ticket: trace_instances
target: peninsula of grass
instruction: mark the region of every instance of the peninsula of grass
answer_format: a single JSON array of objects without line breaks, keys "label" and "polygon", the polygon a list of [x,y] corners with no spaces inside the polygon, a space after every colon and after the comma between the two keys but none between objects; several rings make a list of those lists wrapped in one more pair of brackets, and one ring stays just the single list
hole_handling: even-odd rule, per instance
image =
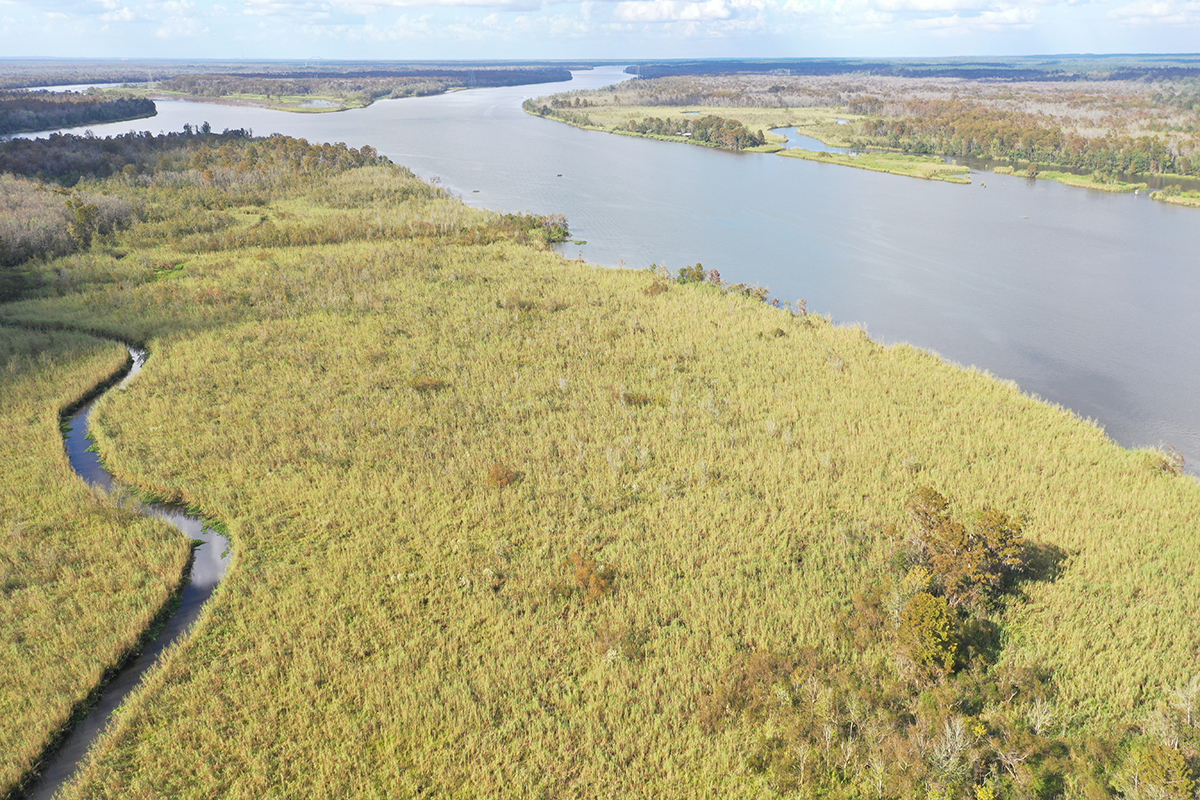
[{"label": "peninsula of grass", "polygon": [[[454,797],[1055,797],[1067,788],[1089,798],[1192,789],[1198,750],[1200,617],[1200,489],[1171,452],[1124,450],[1074,414],[907,345],[884,346],[816,315],[770,307],[753,287],[726,285],[699,264],[676,273],[604,269],[563,258],[545,247],[550,224],[471,208],[399,168],[355,152],[277,139],[177,142],[188,157],[155,156],[161,170],[81,184],[78,193],[108,191],[138,212],[127,227],[79,243],[76,252],[23,264],[26,299],[0,305],[0,319],[25,326],[80,327],[149,343],[155,354],[141,377],[96,410],[96,445],[120,480],[152,495],[181,498],[225,522],[240,556],[201,621],[117,714],[66,798]],[[27,526],[52,526],[55,512],[27,492],[17,506]],[[40,468],[61,458],[55,430],[41,430]],[[51,665],[74,645],[46,644],[28,658]],[[32,378],[19,371],[7,380],[38,397]],[[13,687],[4,702],[25,704],[33,689]],[[96,592],[67,586],[74,603],[91,603]]]},{"label": "peninsula of grass", "polygon": [[585,128],[682,137],[697,143],[689,122],[709,115],[746,130],[744,136],[708,136],[708,142],[734,150],[748,149],[746,139],[756,134],[756,145],[768,144],[770,128],[792,127],[831,146],[864,152],[938,155],[951,160],[965,157],[1037,164],[1054,171],[1042,175],[1073,187],[1115,192],[1140,191],[1140,181],[1118,182],[1111,175],[1196,177],[1195,92],[1185,78],[1160,85],[1131,80],[1128,73],[1110,69],[1091,70],[1088,80],[1060,82],[1030,79],[1034,73],[1010,72],[1000,81],[985,77],[994,64],[957,67],[954,77],[933,70],[920,74],[904,66],[898,74],[876,64],[869,72],[850,62],[775,68],[764,62],[715,62],[707,64],[644,65],[653,77],[597,89],[562,92],[525,102],[526,111]]},{"label": "peninsula of grass", "polygon": [[1172,186],[1165,189],[1152,192],[1150,196],[1152,199],[1172,204],[1193,207],[1200,207],[1200,191],[1194,190],[1183,191],[1177,186]]},{"label": "peninsula of grass", "polygon": [[893,153],[862,153],[850,154],[808,150],[800,148],[791,148],[778,153],[783,156],[839,165],[930,180],[962,184],[969,184],[969,168],[947,163],[939,157]]},{"label": "peninsula of grass", "polygon": [[1049,170],[1037,172],[1036,178],[1056,181],[1065,185],[1077,188],[1085,188],[1100,191],[1115,193],[1127,193],[1144,190],[1149,186],[1143,182],[1138,183],[1118,181],[1094,175],[1081,175],[1065,172]]},{"label": "peninsula of grass", "polygon": [[[711,115],[727,118],[735,118],[749,129],[769,131],[774,128],[797,128],[801,133],[821,140],[830,146],[849,147],[851,143],[847,136],[854,129],[837,121],[860,118],[843,109],[814,107],[778,108],[711,106],[706,105],[656,106],[617,105],[603,103],[603,95],[597,93],[593,99],[601,104],[582,108],[581,112],[589,120],[591,128],[613,132],[628,129],[631,122],[636,123],[647,117],[669,120],[677,124],[684,124],[690,119]],[[572,124],[571,120],[561,119]]]},{"label": "peninsula of grass", "polygon": [[373,99],[358,93],[340,95],[276,94],[236,92],[215,97],[199,95],[181,91],[172,91],[160,88],[126,88],[119,91],[140,94],[151,100],[180,100],[199,103],[209,103],[223,105],[237,105],[300,113],[327,113],[366,107],[372,103]]},{"label": "peninsula of grass", "polygon": [[[786,156],[929,180],[968,184],[969,168],[947,163],[940,157],[899,153],[874,152],[851,155],[784,147],[778,135],[768,133],[771,128],[795,127],[798,131],[831,146],[850,146],[847,136],[853,129],[847,123],[856,116],[838,108],[775,108],[702,106],[666,107],[621,105],[619,94],[607,103],[603,92],[581,93],[597,105],[577,106],[566,104],[556,107],[529,100],[526,105],[527,111],[586,129],[747,152],[775,153]],[[705,141],[690,135],[650,132],[682,130],[691,122],[715,117],[735,123],[749,131],[763,130],[762,144],[753,146],[733,146],[720,140]]]}]

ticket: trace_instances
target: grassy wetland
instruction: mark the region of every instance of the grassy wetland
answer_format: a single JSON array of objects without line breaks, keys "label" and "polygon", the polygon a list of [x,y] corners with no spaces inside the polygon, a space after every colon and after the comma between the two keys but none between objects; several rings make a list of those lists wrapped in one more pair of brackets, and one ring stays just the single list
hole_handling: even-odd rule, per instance
[{"label": "grassy wetland", "polygon": [[[69,246],[19,263],[21,297],[0,306],[9,325],[77,329],[148,344],[155,355],[138,380],[96,410],[96,446],[119,480],[154,497],[180,500],[227,524],[238,557],[198,624],[119,713],[65,797],[586,797],[1193,797],[1200,749],[1198,486],[1171,451],[1127,451],[1069,412],[905,344],[885,347],[804,308],[773,308],[755,287],[728,284],[699,264],[680,270],[609,270],[562,258],[546,246],[566,233],[562,220],[479,211],[368,153],[289,140],[203,134],[140,146],[154,156],[76,183],[66,200],[120,199],[122,224],[73,237],[92,217],[64,216]],[[47,393],[32,365],[53,342],[3,328],[24,350],[3,383],[47,421],[20,452],[45,471],[62,462],[57,409],[121,360],[117,346],[94,343],[75,378]],[[25,526],[50,526],[57,508],[39,504],[50,485],[95,501],[67,475],[24,490],[4,472]],[[181,558],[169,547],[143,556],[168,587]],[[89,585],[62,584],[72,601],[104,616]],[[29,723],[5,732],[34,752],[47,734]],[[51,665],[80,646],[64,643],[29,656]],[[129,535],[124,525],[94,533],[110,549]],[[36,687],[13,687],[4,702],[25,703]],[[63,523],[64,536],[86,539],[87,528]],[[134,589],[113,588],[114,602],[133,602]],[[77,550],[81,570],[102,556]]]},{"label": "grassy wetland", "polygon": [[121,498],[99,495],[77,478],[68,464],[59,428],[60,412],[123,367],[128,354],[124,347],[79,333],[29,331],[0,326],[0,424],[4,433],[0,459],[4,477],[0,490],[0,652],[5,668],[0,676],[0,793],[13,787],[85,702],[95,684],[133,647],[173,593],[191,550],[172,529],[137,515]]}]

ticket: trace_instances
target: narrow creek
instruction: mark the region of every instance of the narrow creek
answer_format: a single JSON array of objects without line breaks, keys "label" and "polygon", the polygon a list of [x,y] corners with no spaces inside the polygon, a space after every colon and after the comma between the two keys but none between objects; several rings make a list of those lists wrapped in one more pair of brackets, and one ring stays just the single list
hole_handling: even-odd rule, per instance
[{"label": "narrow creek", "polygon": [[[141,513],[158,518],[177,528],[187,538],[204,542],[194,548],[192,561],[179,596],[179,603],[153,638],[123,666],[103,688],[98,701],[42,765],[39,777],[25,789],[24,795],[31,800],[49,800],[70,779],[84,759],[92,744],[106,728],[110,717],[169,646],[185,634],[224,575],[231,560],[228,538],[205,525],[203,520],[177,505],[150,503],[140,506]],[[71,466],[80,477],[92,486],[111,493],[118,485],[111,474],[103,467],[97,454],[90,450],[89,421],[97,397],[68,417],[69,430],[64,433],[64,441]],[[132,363],[130,370],[114,388],[119,391],[137,376],[146,360],[146,351],[130,348]]]}]

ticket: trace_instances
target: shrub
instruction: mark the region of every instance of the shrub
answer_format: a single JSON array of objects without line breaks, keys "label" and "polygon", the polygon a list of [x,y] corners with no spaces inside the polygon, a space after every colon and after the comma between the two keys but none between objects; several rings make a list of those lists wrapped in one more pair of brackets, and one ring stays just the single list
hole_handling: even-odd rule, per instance
[{"label": "shrub", "polygon": [[1185,457],[1173,446],[1168,445],[1159,448],[1146,450],[1145,462],[1148,468],[1153,471],[1171,475],[1182,475],[1185,467]]},{"label": "shrub", "polygon": [[661,397],[642,392],[622,391],[618,393],[617,398],[623,405],[635,407],[643,407],[653,405],[665,405],[665,399]]},{"label": "shrub", "polygon": [[1196,786],[1192,772],[1183,754],[1158,742],[1140,740],[1131,747],[1121,768],[1113,777],[1112,786],[1128,800],[1183,800],[1193,798]]},{"label": "shrub", "polygon": [[708,278],[709,272],[704,269],[702,264],[698,262],[697,264],[681,268],[678,273],[677,280],[680,283],[700,283],[705,282]]},{"label": "shrub", "polygon": [[1024,569],[1025,550],[1022,535],[1024,521],[995,510],[984,510],[970,528],[950,518],[946,499],[930,487],[920,487],[909,502],[908,509],[916,524],[915,543],[918,557],[927,562],[947,600],[955,607],[975,605],[1000,593],[1008,576]]},{"label": "shrub", "polygon": [[923,592],[914,596],[905,606],[901,613],[899,635],[900,653],[923,677],[938,678],[953,673],[958,661],[959,634],[957,621],[946,599]]},{"label": "shrub", "polygon": [[570,553],[567,559],[567,565],[574,569],[573,581],[576,589],[583,593],[586,601],[594,601],[613,591],[613,585],[616,575],[615,570],[606,566],[599,564],[594,556],[585,556],[578,551]]}]

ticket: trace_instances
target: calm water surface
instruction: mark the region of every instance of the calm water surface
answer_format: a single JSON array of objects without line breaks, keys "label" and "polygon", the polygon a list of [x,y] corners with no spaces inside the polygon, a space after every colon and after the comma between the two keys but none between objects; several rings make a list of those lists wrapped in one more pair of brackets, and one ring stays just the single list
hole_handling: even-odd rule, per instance
[{"label": "calm water surface", "polygon": [[[831,314],[837,323],[865,322],[873,338],[887,342],[908,341],[966,365],[975,365],[1100,422],[1114,439],[1127,446],[1174,444],[1195,464],[1200,461],[1200,211],[1160,204],[1143,195],[1110,195],[1012,176],[976,173],[970,186],[936,183],[762,154],[739,154],[587,131],[526,115],[519,109],[522,98],[566,89],[564,83],[467,91],[436,97],[386,101],[358,111],[305,115],[227,106],[160,101],[158,118],[91,127],[98,136],[130,130],[176,130],[208,120],[216,130],[241,127],[357,146],[368,144],[426,178],[437,177],[471,204],[499,210],[564,213],[584,246],[567,246],[564,253],[602,264],[644,267],[655,261],[673,269],[700,261],[732,281],[764,284],[783,300],[806,299],[810,310]],[[570,88],[598,88],[623,78],[616,67],[576,73]]]}]

